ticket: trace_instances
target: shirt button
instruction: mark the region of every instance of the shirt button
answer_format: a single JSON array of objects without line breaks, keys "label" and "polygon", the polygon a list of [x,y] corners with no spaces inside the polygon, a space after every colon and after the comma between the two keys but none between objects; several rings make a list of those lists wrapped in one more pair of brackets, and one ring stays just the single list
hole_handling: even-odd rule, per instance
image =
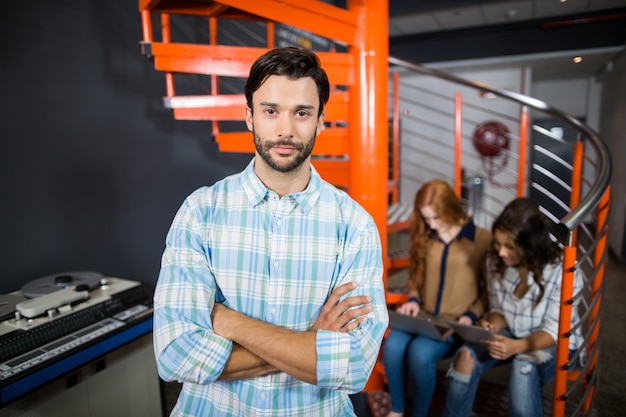
[{"label": "shirt button", "polygon": [[273,263],[273,265],[275,268],[279,268],[280,264],[277,260],[276,262]]},{"label": "shirt button", "polygon": [[261,393],[260,395],[260,399],[263,400],[267,399],[266,398],[266,394],[265,393]]},{"label": "shirt button", "polygon": [[275,315],[277,311],[276,308],[271,308],[271,309],[270,311],[272,315]]},{"label": "shirt button", "polygon": [[281,226],[283,222],[281,221],[283,220],[277,220],[276,223],[278,226]]}]

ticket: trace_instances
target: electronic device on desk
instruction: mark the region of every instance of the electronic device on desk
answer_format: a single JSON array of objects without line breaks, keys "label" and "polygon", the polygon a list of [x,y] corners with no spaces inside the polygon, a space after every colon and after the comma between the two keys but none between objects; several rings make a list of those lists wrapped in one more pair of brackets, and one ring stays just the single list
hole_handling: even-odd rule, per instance
[{"label": "electronic device on desk", "polygon": [[146,287],[141,282],[106,276],[96,272],[85,271],[65,273],[47,276],[27,283],[17,292],[0,296],[0,391],[0,407],[36,388],[152,330],[152,299]]}]

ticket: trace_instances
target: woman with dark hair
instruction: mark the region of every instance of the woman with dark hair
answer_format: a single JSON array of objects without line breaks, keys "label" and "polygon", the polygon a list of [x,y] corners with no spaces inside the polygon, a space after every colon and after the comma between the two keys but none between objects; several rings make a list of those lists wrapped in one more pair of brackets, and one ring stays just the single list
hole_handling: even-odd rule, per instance
[{"label": "woman with dark hair", "polygon": [[[397,312],[416,317],[420,311],[449,320],[453,320],[466,324],[472,324],[484,313],[486,296],[483,275],[484,260],[491,241],[491,232],[482,228],[476,227],[465,211],[458,197],[448,183],[439,179],[435,179],[422,186],[415,196],[410,232],[411,238],[409,280],[408,285],[409,301],[397,308]],[[408,375],[412,394],[412,416],[427,416],[435,388],[436,376],[436,360],[452,356],[461,343],[459,338],[452,336],[443,341],[410,334],[393,329],[385,341],[383,359],[391,401],[390,417],[402,416],[405,408],[405,393]]]},{"label": "woman with dark hair", "polygon": [[[542,386],[553,379],[555,367],[555,347],[558,331],[562,273],[562,252],[557,242],[550,238],[550,223],[541,212],[537,203],[529,198],[518,198],[509,203],[493,224],[493,246],[487,258],[487,282],[489,298],[489,313],[477,324],[489,329],[497,334],[495,340],[484,340],[481,345],[464,345],[457,353],[455,360],[448,373],[448,389],[443,416],[470,416],[480,376],[484,371],[494,366],[512,363],[509,384],[510,416],[542,416]],[[570,336],[569,350],[577,349],[583,340],[579,329]],[[579,292],[583,283],[578,272],[575,276],[574,292]],[[574,326],[579,320],[575,304],[571,318]]]}]

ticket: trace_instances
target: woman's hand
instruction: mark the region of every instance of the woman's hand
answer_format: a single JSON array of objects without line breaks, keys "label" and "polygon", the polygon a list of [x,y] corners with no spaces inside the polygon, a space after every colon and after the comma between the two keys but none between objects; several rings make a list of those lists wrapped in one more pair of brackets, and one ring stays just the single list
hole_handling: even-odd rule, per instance
[{"label": "woman's hand", "polygon": [[486,328],[494,333],[499,333],[508,326],[504,317],[501,313],[495,312],[489,312],[485,317],[477,322],[483,324],[477,324]]},{"label": "woman's hand", "polygon": [[495,328],[493,323],[485,319],[480,319],[476,324],[476,326],[479,326],[484,328],[493,332],[495,331]]},{"label": "woman's hand", "polygon": [[496,340],[481,340],[481,343],[488,349],[489,355],[495,359],[501,360],[505,360],[514,355],[520,352],[517,348],[519,340],[509,338],[505,336],[500,335],[496,335]]},{"label": "woman's hand", "polygon": [[414,301],[410,301],[406,303],[405,303],[399,307],[396,311],[402,314],[408,315],[413,317],[417,316],[420,310],[420,307],[418,303]]}]

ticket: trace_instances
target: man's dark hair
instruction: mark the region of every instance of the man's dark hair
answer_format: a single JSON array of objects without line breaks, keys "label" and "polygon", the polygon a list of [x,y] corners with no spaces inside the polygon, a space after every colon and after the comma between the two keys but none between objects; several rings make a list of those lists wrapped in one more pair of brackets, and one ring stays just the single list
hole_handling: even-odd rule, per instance
[{"label": "man's dark hair", "polygon": [[316,84],[320,103],[318,116],[322,114],[324,106],[328,101],[330,89],[327,74],[321,66],[318,56],[312,51],[307,49],[294,47],[285,47],[270,50],[257,59],[252,66],[245,87],[245,94],[248,107],[253,111],[252,100],[253,93],[260,88],[267,78],[272,75],[286,76],[290,79],[298,79],[306,77],[311,77]]}]

